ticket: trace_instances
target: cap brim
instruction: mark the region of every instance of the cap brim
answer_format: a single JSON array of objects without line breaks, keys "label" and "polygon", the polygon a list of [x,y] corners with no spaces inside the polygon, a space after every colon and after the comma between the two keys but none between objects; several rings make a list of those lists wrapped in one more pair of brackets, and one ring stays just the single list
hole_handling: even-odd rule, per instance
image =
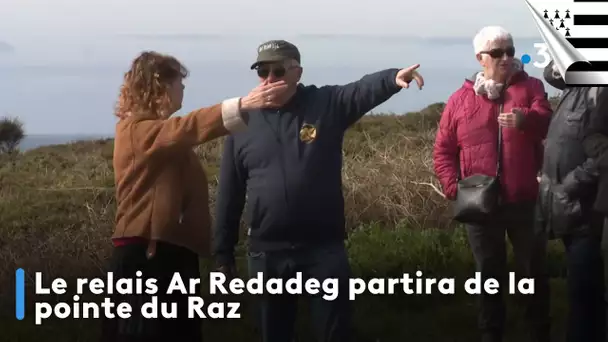
[{"label": "cap brim", "polygon": [[259,66],[260,64],[267,63],[272,63],[284,61],[288,59],[289,58],[282,57],[276,56],[278,57],[263,59],[264,60],[259,60],[252,64],[250,68],[252,70]]}]

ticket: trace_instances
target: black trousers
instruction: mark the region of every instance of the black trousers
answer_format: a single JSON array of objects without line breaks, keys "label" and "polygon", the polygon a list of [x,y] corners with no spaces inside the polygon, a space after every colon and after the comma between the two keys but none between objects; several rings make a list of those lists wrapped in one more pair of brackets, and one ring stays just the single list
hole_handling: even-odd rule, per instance
[{"label": "black trousers", "polygon": [[[313,330],[319,342],[350,342],[352,332],[351,303],[348,298],[348,283],[351,273],[344,243],[327,246],[295,250],[268,252],[249,252],[248,256],[250,277],[256,277],[258,272],[262,272],[264,279],[275,278],[286,280],[295,277],[297,272],[302,272],[302,278],[303,282],[310,278],[317,279],[320,283],[318,295],[311,295],[310,300],[311,318],[313,325]],[[274,294],[255,296],[257,322],[263,342],[291,342],[294,337],[294,329],[296,317],[298,295],[285,294],[279,295]],[[329,278],[334,278],[338,280],[338,297],[333,300],[327,300],[323,298],[323,281]]]},{"label": "black trousers", "polygon": [[594,342],[606,341],[606,304],[604,300],[604,270],[601,246],[601,225],[599,229],[592,229],[589,233],[566,236],[563,240],[566,250],[567,266],[568,278],[567,276],[569,306],[567,342],[585,341]]},{"label": "black trousers", "polygon": [[[158,290],[155,294],[139,294],[125,295],[117,294],[110,297],[114,303],[127,302],[132,306],[131,317],[127,319],[116,318],[112,319],[104,319],[102,326],[102,333],[101,342],[155,342],[177,340],[191,342],[202,342],[202,319],[197,318],[189,319],[187,315],[189,294],[184,294],[180,291],[175,291],[167,295],[168,288],[175,273],[179,273],[185,286],[189,290],[190,279],[200,278],[199,259],[196,254],[184,248],[165,243],[158,242],[155,255],[149,260],[146,253],[148,244],[134,244],[116,247],[112,257],[109,271],[114,273],[114,279],[125,278],[134,279],[139,278],[144,279],[144,285],[146,278],[156,278]],[[158,306],[158,318],[145,318],[141,313],[141,308],[144,303],[151,301],[153,296],[157,296]],[[162,318],[161,303],[177,303],[177,318],[171,319]],[[136,271],[142,271],[142,276],[137,278]],[[195,295],[200,295],[200,287]]]},{"label": "black trousers", "polygon": [[[604,305],[606,321],[605,324],[605,329],[608,329],[608,216],[604,222],[602,235],[601,242],[601,251],[603,259],[603,268],[604,272],[603,272],[605,288],[604,289],[604,299],[603,303]],[[608,331],[605,331],[605,338],[608,342]]]},{"label": "black trousers", "polygon": [[515,274],[516,279],[527,278],[534,279],[534,294],[526,294],[521,297],[525,303],[525,313],[531,340],[537,342],[550,341],[550,320],[549,316],[550,300],[548,277],[546,271],[546,248],[548,240],[546,234],[536,229],[534,224],[535,206],[534,202],[504,205],[493,220],[483,225],[466,225],[469,241],[478,269],[484,282],[488,278],[498,279],[500,291],[496,294],[487,294],[484,290],[480,296],[480,308],[478,316],[478,322],[484,342],[493,342],[502,341],[505,328],[506,312],[504,296],[508,289],[506,242],[506,233],[512,245],[516,265]]}]

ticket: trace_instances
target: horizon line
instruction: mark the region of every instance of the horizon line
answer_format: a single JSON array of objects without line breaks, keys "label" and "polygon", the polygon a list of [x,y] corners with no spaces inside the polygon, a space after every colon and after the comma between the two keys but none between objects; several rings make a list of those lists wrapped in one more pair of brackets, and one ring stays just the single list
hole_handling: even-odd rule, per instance
[{"label": "horizon line", "polygon": [[[436,35],[428,36],[401,34],[355,33],[303,33],[301,34],[286,34],[281,36],[288,37],[319,38],[348,37],[359,38],[375,38],[379,37],[394,38],[403,38],[419,40],[451,39],[449,40],[473,39],[473,37],[462,35],[455,36],[445,35]],[[242,38],[253,37],[268,36],[274,34],[262,33],[241,34],[233,33],[121,33],[119,34],[109,34],[105,36],[120,37],[143,38],[175,38],[179,37],[188,38],[213,38],[236,37]],[[535,39],[541,36],[537,33],[536,35],[524,36],[514,36],[515,39]]]},{"label": "horizon line", "polygon": [[[152,39],[193,39],[226,38],[252,38],[267,37],[274,34],[267,33],[194,33],[112,33],[108,34],[101,33],[88,36],[105,37]],[[455,36],[445,35],[423,36],[419,35],[397,34],[391,34],[345,33],[305,33],[301,34],[288,34],[282,35],[282,37],[299,38],[385,38],[397,39],[398,38],[412,40],[458,40],[473,39],[473,37],[462,35]],[[521,39],[537,39],[542,37],[538,34],[534,35],[514,36],[514,40]],[[48,35],[42,34],[29,34],[22,37],[45,37]],[[0,37],[0,43],[11,45],[11,39],[5,39]],[[61,35],[64,37],[76,37],[72,35]]]}]

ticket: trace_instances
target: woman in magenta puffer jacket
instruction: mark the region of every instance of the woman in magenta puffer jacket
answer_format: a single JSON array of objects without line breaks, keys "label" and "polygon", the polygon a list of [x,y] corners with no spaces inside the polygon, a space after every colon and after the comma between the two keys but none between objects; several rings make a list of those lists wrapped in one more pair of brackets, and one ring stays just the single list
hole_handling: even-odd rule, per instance
[{"label": "woman in magenta puffer jacket", "polygon": [[[505,232],[509,237],[515,254],[516,264],[515,277],[535,278],[534,295],[524,295],[527,305],[527,320],[534,341],[549,341],[549,307],[548,286],[544,271],[546,237],[534,229],[534,210],[538,192],[537,176],[542,164],[542,142],[546,135],[552,111],[542,81],[526,74],[520,61],[514,58],[515,50],[512,36],[501,27],[485,27],[474,38],[475,55],[483,69],[464,81],[463,85],[450,96],[441,118],[434,148],[434,168],[447,198],[451,200],[456,198],[458,179],[475,174],[496,175],[498,131],[502,127],[502,169],[500,177],[502,204],[493,221],[483,225],[467,224],[466,228],[478,269],[483,279],[494,278],[499,280],[502,295],[508,287],[506,264],[506,251]],[[505,318],[505,306],[501,295],[481,294],[479,324],[484,342],[502,341]],[[499,114],[499,102],[502,93],[503,111]]]}]

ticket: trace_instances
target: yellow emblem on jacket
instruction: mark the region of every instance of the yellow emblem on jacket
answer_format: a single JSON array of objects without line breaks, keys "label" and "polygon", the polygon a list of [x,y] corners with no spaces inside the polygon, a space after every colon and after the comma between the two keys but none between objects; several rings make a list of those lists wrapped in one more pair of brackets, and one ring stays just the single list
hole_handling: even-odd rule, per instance
[{"label": "yellow emblem on jacket", "polygon": [[300,140],[305,143],[309,143],[313,142],[316,138],[317,134],[316,128],[312,125],[310,124],[304,123],[300,131]]}]

